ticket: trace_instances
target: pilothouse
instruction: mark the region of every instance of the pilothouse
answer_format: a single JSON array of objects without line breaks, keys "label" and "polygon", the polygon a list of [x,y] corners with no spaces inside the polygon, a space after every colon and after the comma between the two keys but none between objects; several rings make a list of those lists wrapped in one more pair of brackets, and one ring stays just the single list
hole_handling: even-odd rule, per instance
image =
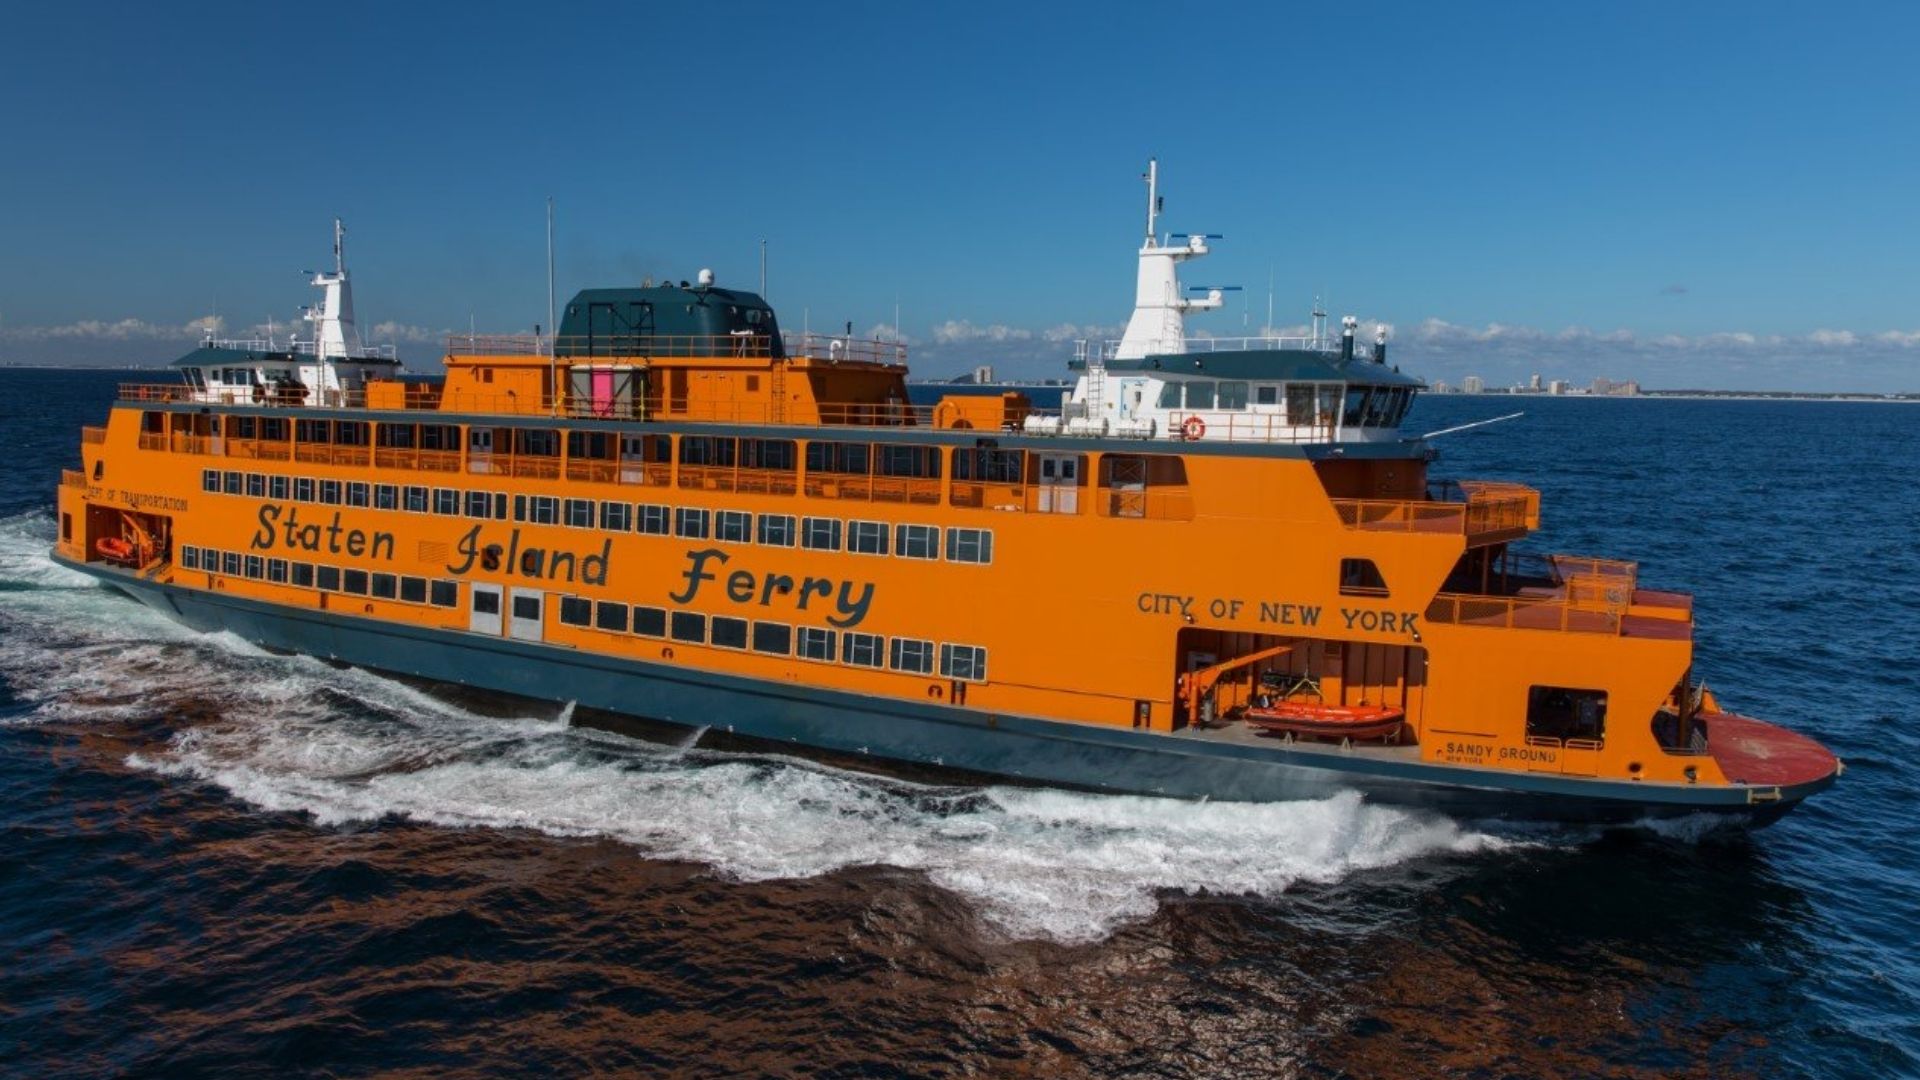
[{"label": "pilothouse", "polygon": [[370,382],[394,377],[400,369],[394,346],[369,346],[362,342],[355,320],[351,286],[344,255],[345,227],[336,217],[333,230],[334,270],[314,273],[309,283],[323,291],[319,306],[303,308],[302,318],[311,328],[308,338],[293,337],[283,345],[270,332],[267,338],[219,339],[209,335],[195,352],[175,362],[191,390],[193,399],[213,404],[338,405],[363,392]]}]

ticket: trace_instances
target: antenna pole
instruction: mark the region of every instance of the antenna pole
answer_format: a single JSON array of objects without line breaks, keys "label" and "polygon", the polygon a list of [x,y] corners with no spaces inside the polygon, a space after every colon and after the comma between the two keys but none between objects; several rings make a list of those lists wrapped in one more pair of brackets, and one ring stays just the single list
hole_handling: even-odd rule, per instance
[{"label": "antenna pole", "polygon": [[344,274],[344,263],[343,246],[344,228],[342,219],[336,217],[334,225],[334,251],[336,262],[336,275]]},{"label": "antenna pole", "polygon": [[547,224],[548,348],[550,363],[550,380],[553,413],[557,415],[559,403],[560,389],[557,380],[557,352],[555,346],[557,338],[557,327],[554,322],[555,310],[554,206],[552,195],[547,197]]},{"label": "antenna pole", "polygon": [[1269,271],[1269,279],[1267,295],[1266,335],[1273,336],[1274,273],[1273,266],[1270,262]]},{"label": "antenna pole", "polygon": [[1152,244],[1157,234],[1158,199],[1157,192],[1157,158],[1150,158],[1148,171],[1144,176],[1149,188],[1148,208],[1146,230],[1146,242]]},{"label": "antenna pole", "polygon": [[763,237],[760,242],[760,294],[763,300],[766,298],[767,278],[767,240]]}]

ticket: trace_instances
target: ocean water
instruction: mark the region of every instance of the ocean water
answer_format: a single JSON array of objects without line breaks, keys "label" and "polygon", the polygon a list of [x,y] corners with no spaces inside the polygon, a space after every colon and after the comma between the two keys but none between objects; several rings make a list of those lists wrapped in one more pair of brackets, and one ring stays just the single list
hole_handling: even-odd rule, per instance
[{"label": "ocean water", "polygon": [[13,454],[0,488],[0,1072],[21,1076],[366,1074],[477,1075],[603,1071],[685,1075],[1600,1076],[1920,1076],[1920,809],[1912,765],[1920,754],[1920,504],[1910,473],[1920,454],[1920,406],[1709,401],[1422,400],[1410,422],[1425,431],[1524,407],[1524,419],[1444,438],[1437,475],[1518,479],[1541,487],[1551,549],[1638,558],[1648,584],[1696,592],[1700,669],[1726,703],[1816,735],[1848,760],[1842,783],[1767,830],[1514,828],[1370,806],[1351,796],[1282,805],[1195,804],[881,778],[800,759],[713,750],[692,733],[651,742],[595,730],[570,710],[415,684],[187,631],[47,561],[57,471],[77,462],[77,428],[103,416],[121,373],[0,372],[0,427]]}]

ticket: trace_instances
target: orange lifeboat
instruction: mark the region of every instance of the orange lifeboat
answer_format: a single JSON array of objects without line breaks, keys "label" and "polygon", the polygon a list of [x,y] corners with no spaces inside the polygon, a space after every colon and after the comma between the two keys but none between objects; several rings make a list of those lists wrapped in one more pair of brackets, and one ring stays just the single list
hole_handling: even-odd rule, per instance
[{"label": "orange lifeboat", "polygon": [[96,549],[99,554],[110,561],[129,563],[135,562],[136,552],[135,546],[129,541],[121,537],[108,536],[96,541]]},{"label": "orange lifeboat", "polygon": [[1404,722],[1404,710],[1396,707],[1367,705],[1339,706],[1297,701],[1279,701],[1268,704],[1249,706],[1243,715],[1246,722],[1269,733],[1355,740],[1384,739],[1398,734]]}]

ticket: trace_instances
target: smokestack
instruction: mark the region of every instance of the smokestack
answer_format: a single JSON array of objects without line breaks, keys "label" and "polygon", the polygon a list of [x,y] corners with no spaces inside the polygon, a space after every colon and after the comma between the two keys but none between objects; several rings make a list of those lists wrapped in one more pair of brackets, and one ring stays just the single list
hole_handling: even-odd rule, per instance
[{"label": "smokestack", "polygon": [[1354,358],[1355,332],[1357,325],[1357,319],[1353,316],[1349,315],[1342,318],[1343,333],[1342,338],[1342,361],[1350,361]]}]

